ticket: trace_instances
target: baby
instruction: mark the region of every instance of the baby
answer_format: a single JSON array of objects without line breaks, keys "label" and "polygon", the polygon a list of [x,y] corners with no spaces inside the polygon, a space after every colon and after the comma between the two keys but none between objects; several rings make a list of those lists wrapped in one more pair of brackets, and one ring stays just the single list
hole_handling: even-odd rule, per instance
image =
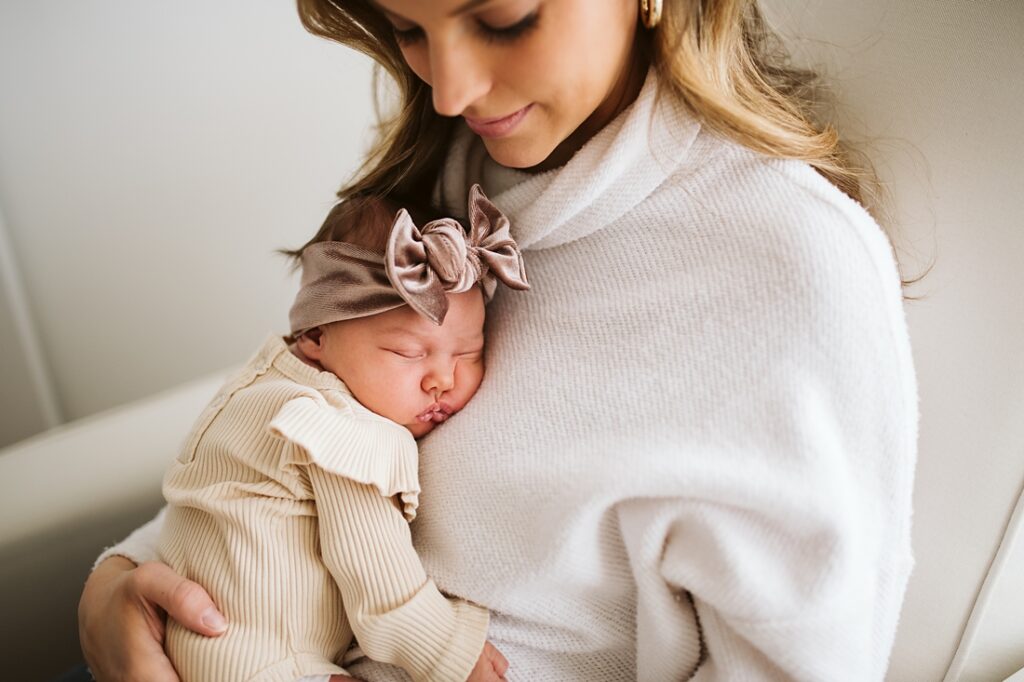
[{"label": "baby", "polygon": [[419,490],[416,440],[468,404],[482,380],[484,303],[492,296],[498,279],[513,289],[529,289],[521,254],[510,237],[508,221],[475,185],[470,192],[469,235],[455,219],[438,219],[418,228],[406,209],[396,213],[382,201],[349,202],[340,219],[330,218],[318,238],[301,250],[302,285],[290,313],[291,337],[272,337],[207,406],[163,483],[169,507],[160,542],[161,558],[176,571],[206,587],[230,624],[225,635],[207,639],[169,621],[165,647],[183,682],[321,679],[346,672],[342,665],[361,655],[402,667],[414,680],[501,680],[508,663],[486,640],[489,614],[477,605],[443,596],[426,574],[413,548],[408,523],[415,517]]}]

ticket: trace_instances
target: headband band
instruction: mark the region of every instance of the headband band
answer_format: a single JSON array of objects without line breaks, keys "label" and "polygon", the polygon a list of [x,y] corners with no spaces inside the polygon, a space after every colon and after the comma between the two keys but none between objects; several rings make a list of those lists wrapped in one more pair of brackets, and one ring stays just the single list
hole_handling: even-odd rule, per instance
[{"label": "headband band", "polygon": [[511,237],[508,218],[487,199],[477,184],[469,192],[469,236],[458,221],[443,217],[418,228],[405,208],[398,211],[391,229],[384,254],[347,242],[332,241],[315,243],[303,250],[301,287],[289,315],[293,336],[331,322],[375,315],[407,304],[437,325],[442,324],[448,309],[447,294],[465,292],[480,283],[486,301],[491,300],[499,280],[512,289],[529,290],[522,254]]}]

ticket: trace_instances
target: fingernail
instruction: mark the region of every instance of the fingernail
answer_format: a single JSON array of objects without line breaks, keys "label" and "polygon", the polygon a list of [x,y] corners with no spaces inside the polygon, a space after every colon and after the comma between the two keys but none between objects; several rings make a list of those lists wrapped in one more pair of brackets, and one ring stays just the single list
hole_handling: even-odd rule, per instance
[{"label": "fingernail", "polygon": [[202,613],[201,620],[203,625],[217,632],[221,632],[227,628],[227,623],[222,614],[214,608],[211,607]]}]

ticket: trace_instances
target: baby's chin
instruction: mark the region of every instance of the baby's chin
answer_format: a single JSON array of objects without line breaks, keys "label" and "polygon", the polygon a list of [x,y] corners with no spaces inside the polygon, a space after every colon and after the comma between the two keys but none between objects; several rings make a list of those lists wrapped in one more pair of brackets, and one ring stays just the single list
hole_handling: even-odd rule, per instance
[{"label": "baby's chin", "polygon": [[405,424],[406,428],[411,432],[414,438],[418,439],[423,437],[430,433],[437,425],[435,422],[416,422],[411,424]]}]

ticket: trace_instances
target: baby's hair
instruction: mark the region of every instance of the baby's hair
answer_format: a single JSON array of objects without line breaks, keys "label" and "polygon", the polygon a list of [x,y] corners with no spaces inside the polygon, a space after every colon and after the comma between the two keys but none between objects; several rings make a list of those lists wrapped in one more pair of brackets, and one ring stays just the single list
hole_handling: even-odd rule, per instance
[{"label": "baby's hair", "polygon": [[358,196],[341,201],[333,206],[315,236],[296,251],[283,249],[279,252],[292,258],[294,267],[299,267],[303,251],[311,245],[326,241],[344,241],[381,253],[386,250],[387,240],[397,212],[404,207],[418,226],[441,216],[437,211],[428,207],[415,206],[392,197]]}]

